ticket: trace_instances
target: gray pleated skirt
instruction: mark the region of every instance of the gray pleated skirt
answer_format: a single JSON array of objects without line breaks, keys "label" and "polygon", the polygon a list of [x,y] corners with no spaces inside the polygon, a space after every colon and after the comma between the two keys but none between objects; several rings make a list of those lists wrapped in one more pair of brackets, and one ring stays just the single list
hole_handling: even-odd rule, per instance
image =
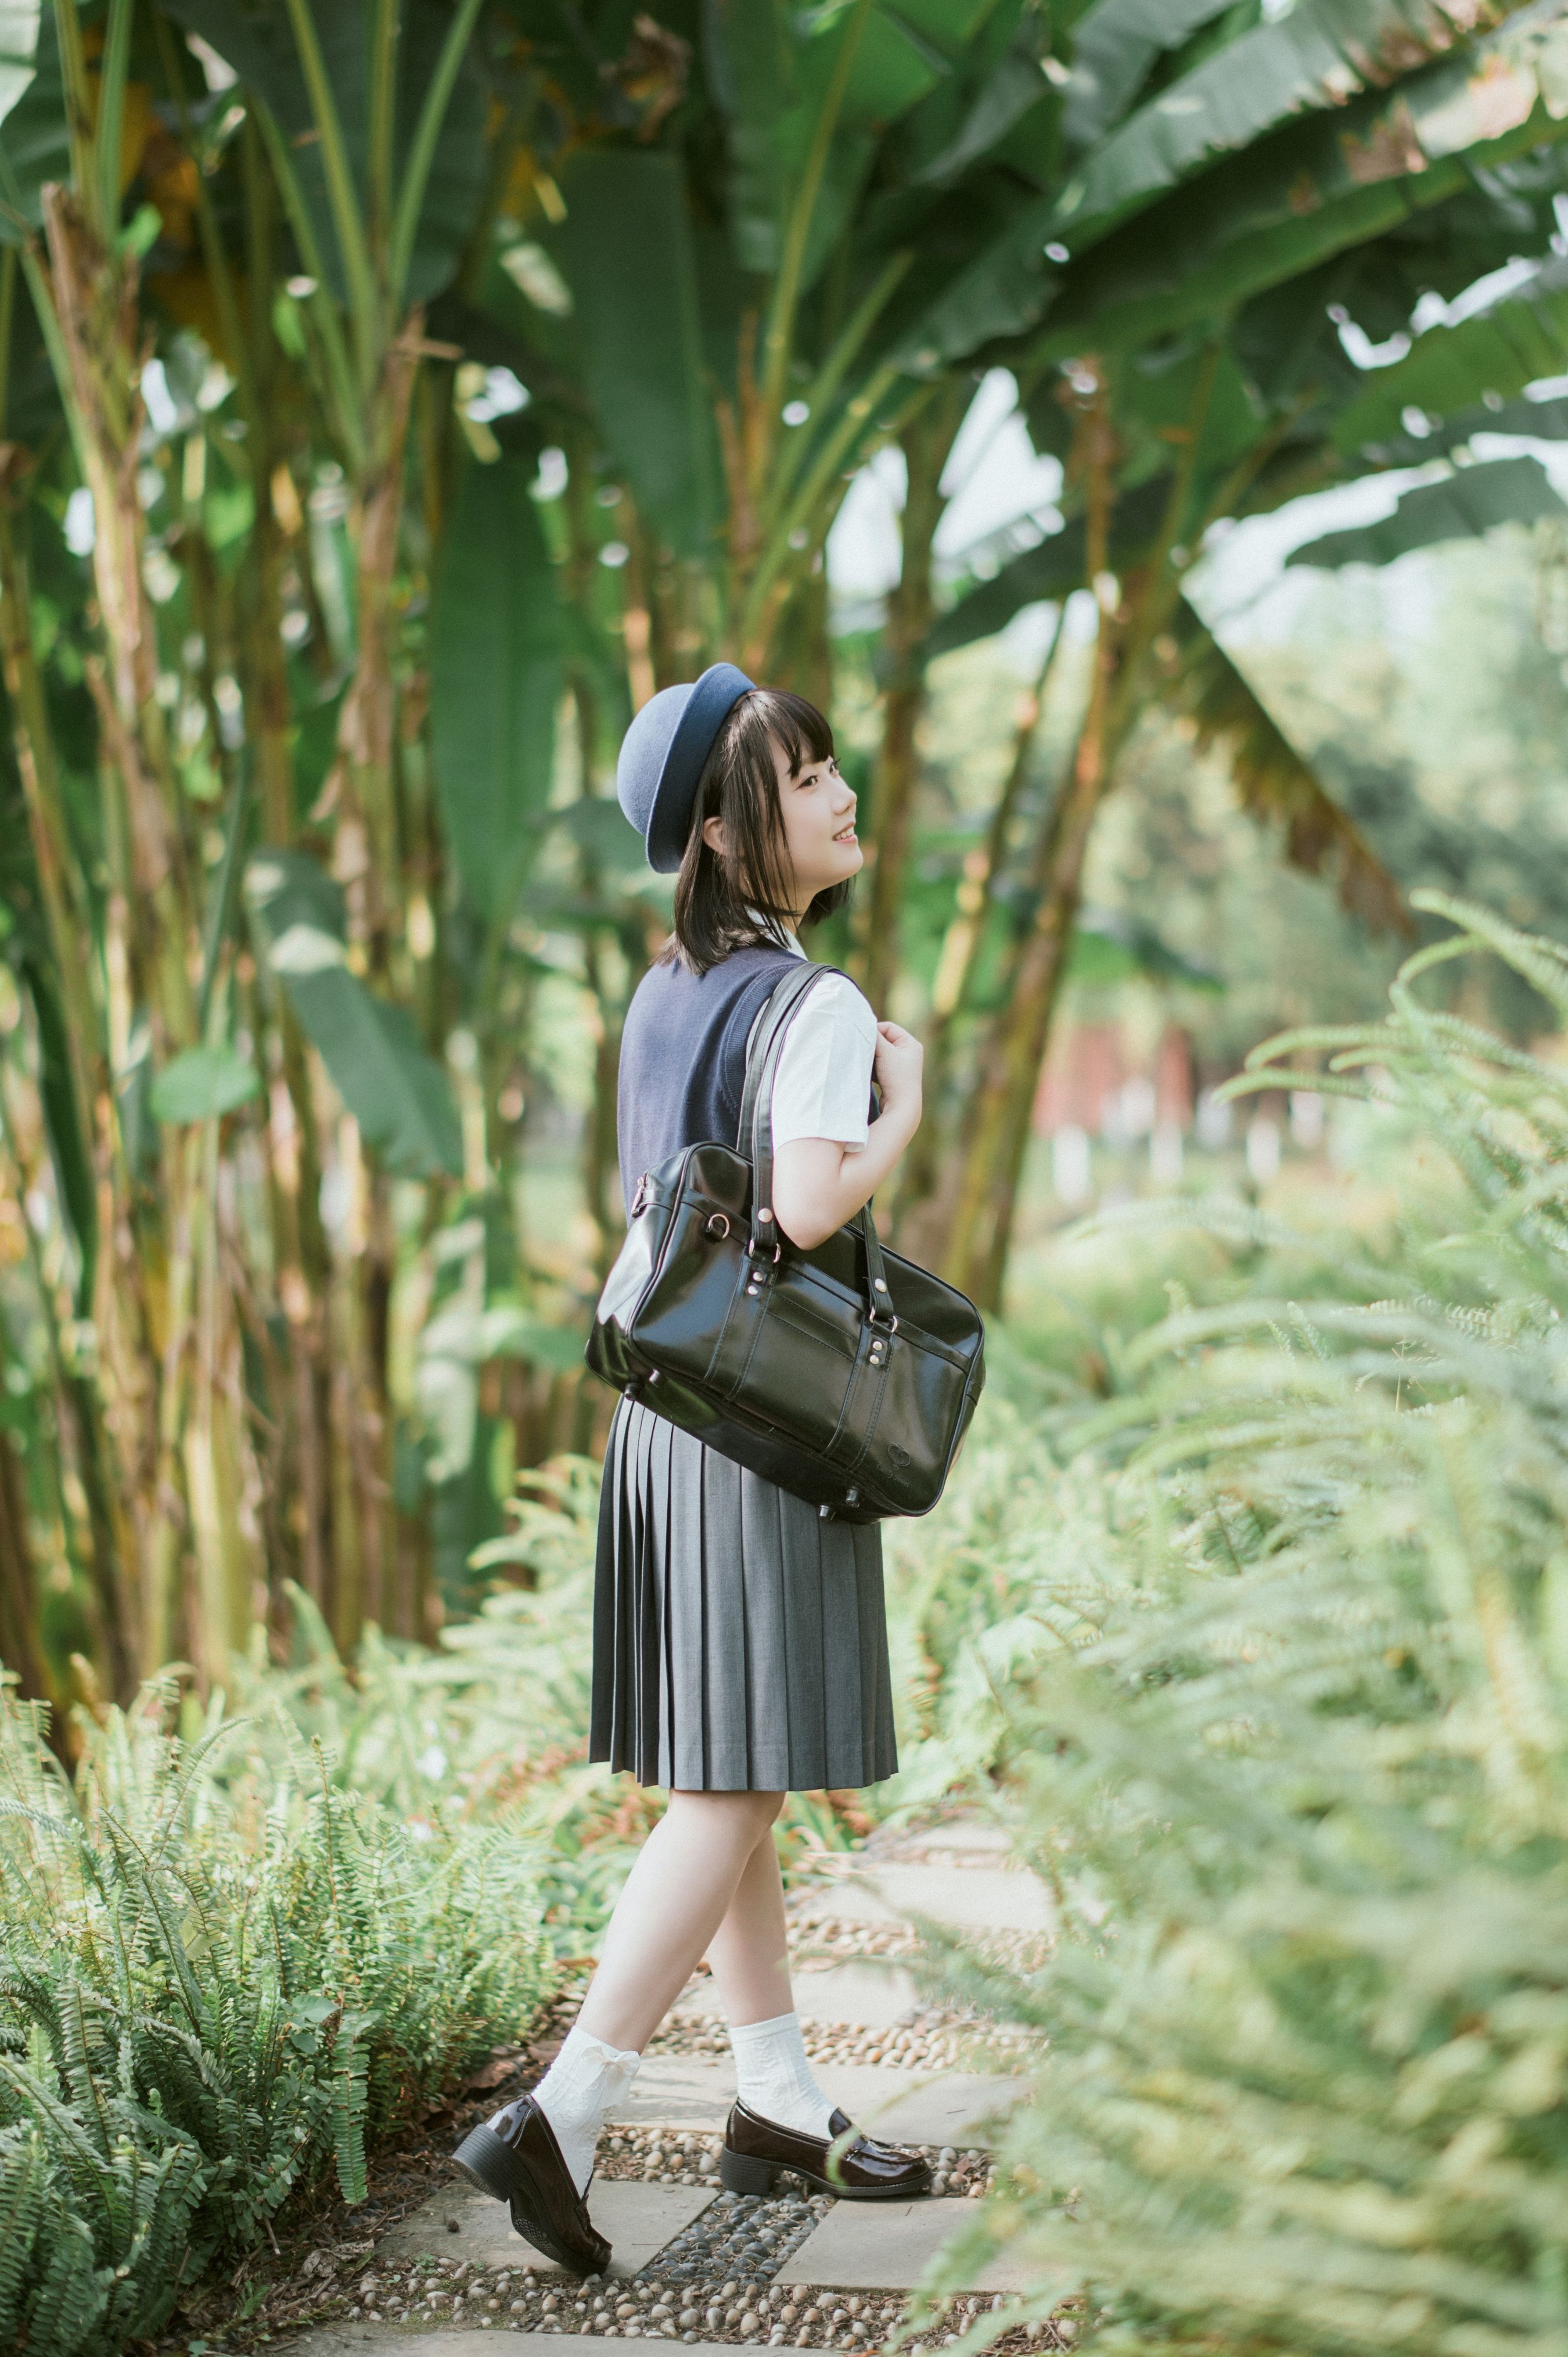
[{"label": "gray pleated skirt", "polygon": [[706,1448],[703,1443],[640,1405],[621,1401],[612,1426],[604,1466],[597,1545],[590,1758],[632,1772],[641,1783],[690,1790],[809,1790],[862,1788],[897,1771],[879,1528],[822,1520],[815,1508]]}]

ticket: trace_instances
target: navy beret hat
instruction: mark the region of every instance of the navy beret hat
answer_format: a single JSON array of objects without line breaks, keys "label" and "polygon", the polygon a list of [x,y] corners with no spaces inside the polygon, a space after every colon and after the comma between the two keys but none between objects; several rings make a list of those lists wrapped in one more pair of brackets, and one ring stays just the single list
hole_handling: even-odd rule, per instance
[{"label": "navy beret hat", "polygon": [[622,812],[644,840],[649,865],[658,873],[678,871],[685,850],[701,774],[723,721],[737,701],[756,685],[735,665],[723,662],[706,669],[694,683],[671,686],[657,693],[636,715],[623,741],[618,763],[617,791]]}]

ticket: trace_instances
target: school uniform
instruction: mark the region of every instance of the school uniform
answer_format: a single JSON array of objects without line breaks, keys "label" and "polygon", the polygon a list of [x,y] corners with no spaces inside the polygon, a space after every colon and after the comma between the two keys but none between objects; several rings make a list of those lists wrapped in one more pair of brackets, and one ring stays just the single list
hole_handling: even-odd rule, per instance
[{"label": "school uniform", "polygon": [[[621,1399],[612,1426],[604,1468],[598,1532],[589,1758],[631,1770],[643,1784],[712,1791],[858,1788],[897,1772],[879,1526],[823,1519],[813,1505],[717,1454],[639,1401]],[[741,948],[700,976],[675,962],[653,966],[635,993],[624,1029],[618,1092],[622,1197],[631,1201],[639,1175],[693,1144],[736,1139],[749,1036],[770,994],[803,951],[791,936],[785,945]],[[816,985],[789,1030],[771,1103],[775,1144],[822,1135],[854,1150],[865,1145],[876,1029],[871,1006],[845,976]]]}]

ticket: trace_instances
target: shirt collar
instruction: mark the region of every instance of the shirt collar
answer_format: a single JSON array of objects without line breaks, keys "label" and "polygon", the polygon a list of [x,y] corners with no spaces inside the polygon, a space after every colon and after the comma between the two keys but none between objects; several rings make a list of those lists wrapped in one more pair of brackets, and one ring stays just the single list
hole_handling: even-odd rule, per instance
[{"label": "shirt collar", "polygon": [[794,931],[787,926],[771,921],[759,910],[748,905],[746,912],[767,937],[778,940],[779,945],[797,957],[805,959],[806,953]]}]

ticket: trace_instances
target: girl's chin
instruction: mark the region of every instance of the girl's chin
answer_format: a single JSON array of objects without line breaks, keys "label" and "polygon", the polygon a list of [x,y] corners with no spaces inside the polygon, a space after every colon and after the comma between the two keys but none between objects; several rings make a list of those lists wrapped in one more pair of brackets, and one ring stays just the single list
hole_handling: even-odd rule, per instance
[{"label": "girl's chin", "polygon": [[831,866],[826,860],[811,890],[811,897],[843,885],[859,873],[865,864],[865,852],[858,839],[846,845],[833,844],[831,847]]}]

